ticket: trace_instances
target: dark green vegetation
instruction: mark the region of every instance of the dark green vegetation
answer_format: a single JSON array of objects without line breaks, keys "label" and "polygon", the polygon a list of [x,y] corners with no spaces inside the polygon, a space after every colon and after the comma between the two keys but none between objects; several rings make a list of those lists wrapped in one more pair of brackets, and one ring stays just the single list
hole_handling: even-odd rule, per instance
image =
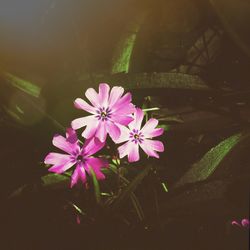
[{"label": "dark green vegetation", "polygon": [[[88,53],[93,52],[92,56],[88,56],[79,75],[56,72],[54,77],[49,76],[47,85],[39,86],[34,82],[24,80],[2,70],[0,83],[1,173],[2,178],[1,223],[3,230],[1,243],[4,249],[107,249],[114,250],[167,249],[247,249],[249,231],[231,225],[232,220],[245,218],[249,216],[250,150],[250,61],[246,47],[245,26],[241,23],[239,34],[236,25],[230,29],[224,24],[227,16],[219,11],[215,0],[211,1],[216,10],[206,1],[179,0],[175,1],[141,4],[130,3],[132,11],[129,20],[121,22],[119,28],[102,28],[101,33],[107,32],[106,37],[110,36],[110,43],[98,46],[95,32],[89,32]],[[160,138],[165,143],[165,151],[159,160],[143,158],[138,163],[129,165],[126,161],[117,162],[115,148],[106,147],[103,153],[109,157],[110,168],[104,172],[108,180],[98,183],[95,178],[89,177],[89,185],[84,188],[80,185],[72,189],[68,188],[70,176],[49,174],[42,162],[45,155],[52,149],[51,140],[53,134],[63,132],[70,121],[82,113],[73,108],[73,100],[83,95],[87,87],[96,87],[100,82],[106,82],[112,85],[120,85],[133,92],[134,103],[148,110],[148,117],[156,117],[167,132]],[[112,27],[113,19],[106,24]],[[88,29],[99,30],[94,25]],[[81,222],[77,225],[77,216]]]}]

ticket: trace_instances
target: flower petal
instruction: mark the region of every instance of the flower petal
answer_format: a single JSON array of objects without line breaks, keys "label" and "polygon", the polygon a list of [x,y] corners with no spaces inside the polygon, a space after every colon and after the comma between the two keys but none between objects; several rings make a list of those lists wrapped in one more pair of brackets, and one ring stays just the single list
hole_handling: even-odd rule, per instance
[{"label": "flower petal", "polygon": [[156,127],[158,124],[158,120],[153,118],[152,118],[148,120],[141,130],[141,132],[145,135],[152,132]]},{"label": "flower petal", "polygon": [[98,120],[98,119],[93,116],[92,117],[88,119],[88,122],[86,127],[82,134],[83,137],[87,139],[88,139],[94,136],[98,128],[99,121]]},{"label": "flower petal", "polygon": [[118,148],[118,150],[120,158],[122,158],[127,155],[128,155],[128,161],[130,162],[134,162],[139,160],[139,145],[134,143],[134,142],[129,141],[127,142]]},{"label": "flower petal", "polygon": [[130,147],[130,151],[128,155],[128,161],[131,162],[135,162],[139,160],[140,159],[139,154],[139,145],[134,143],[131,143]]},{"label": "flower petal", "polygon": [[122,106],[121,105],[119,109],[115,110],[116,114],[123,115],[130,115],[134,113],[135,113],[136,110],[135,105],[131,104],[133,103],[129,103],[127,104]]},{"label": "flower petal", "polygon": [[98,120],[93,116],[95,115],[91,115],[89,116],[78,118],[76,119],[71,122],[71,127],[75,130],[76,130],[87,125],[91,124],[95,121]]},{"label": "flower petal", "polygon": [[82,162],[81,162],[77,164],[76,168],[73,173],[71,177],[71,188],[77,183],[79,179],[84,183],[86,182],[86,175],[84,167]]},{"label": "flower petal", "polygon": [[142,122],[144,116],[144,112],[141,109],[137,108],[136,107],[136,111],[134,115],[134,121],[133,121],[128,125],[131,130],[134,129],[140,130]]},{"label": "flower petal", "polygon": [[88,166],[88,170],[86,169],[89,173],[91,176],[90,167],[91,167],[95,174],[98,180],[100,180],[105,179],[105,175],[101,172],[101,168],[105,168],[108,167],[108,162],[106,160],[98,158],[88,158],[86,162],[86,163]]},{"label": "flower petal", "polygon": [[151,138],[159,136],[163,134],[164,133],[164,129],[162,128],[158,128],[154,129],[150,132],[144,133],[144,136],[147,138]]},{"label": "flower petal", "polygon": [[121,97],[124,92],[124,88],[122,87],[114,86],[111,90],[109,100],[109,107],[112,108],[115,104]]},{"label": "flower petal", "polygon": [[116,116],[112,117],[112,120],[117,123],[122,125],[126,126],[134,120],[134,118],[130,116],[124,115],[114,115]]},{"label": "flower petal", "polygon": [[141,147],[145,153],[149,156],[156,157],[154,158],[159,158],[159,156],[156,152],[156,151],[159,152],[163,152],[164,150],[164,146],[162,142],[154,140],[151,140],[145,139],[143,143],[140,144]]},{"label": "flower petal", "polygon": [[132,98],[131,92],[130,94],[129,92],[127,93],[121,98],[117,101],[115,105],[114,104],[112,110],[117,111],[115,110],[123,109],[123,107],[126,111],[126,107],[127,109],[130,102],[131,104]]},{"label": "flower petal", "polygon": [[99,86],[99,97],[100,105],[104,107],[107,107],[108,103],[109,92],[110,88],[108,84],[104,83],[100,83]]},{"label": "flower petal", "polygon": [[121,143],[129,140],[130,138],[129,139],[130,134],[130,130],[126,127],[121,125],[117,125],[119,128],[121,132],[119,139],[114,142],[117,143]]},{"label": "flower petal", "polygon": [[77,98],[74,102],[74,105],[77,109],[81,109],[90,113],[94,114],[96,113],[96,109],[90,105],[82,99],[81,98]]},{"label": "flower petal", "polygon": [[71,128],[67,128],[66,133],[66,140],[70,143],[74,144],[77,143],[78,145],[78,138],[75,130]]},{"label": "flower petal", "polygon": [[105,142],[101,142],[98,138],[94,137],[93,138],[87,139],[84,144],[83,147],[83,152],[82,150],[83,155],[88,156],[95,154],[97,152],[103,148],[105,144]]},{"label": "flower petal", "polygon": [[122,158],[129,154],[130,150],[130,145],[131,147],[132,142],[129,141],[125,143],[119,147],[118,146],[119,157]]},{"label": "flower petal", "polygon": [[70,154],[71,154],[76,151],[80,147],[76,144],[78,143],[70,143],[67,139],[60,135],[55,135],[53,138],[52,143],[54,146]]},{"label": "flower petal", "polygon": [[95,135],[101,142],[105,142],[107,135],[107,133],[106,122],[102,122],[102,121],[100,122]]},{"label": "flower petal", "polygon": [[66,164],[66,162],[68,162],[71,158],[71,156],[67,154],[64,154],[51,152],[51,153],[48,154],[45,158],[44,163],[47,164],[59,165]]},{"label": "flower petal", "polygon": [[107,128],[107,132],[108,132],[111,138],[114,142],[119,139],[119,138],[121,134],[120,128],[112,122],[111,121],[107,121],[106,128]]},{"label": "flower petal", "polygon": [[159,158],[159,156],[157,152],[156,152],[151,148],[146,145],[147,144],[141,143],[140,146],[147,155],[152,157]]},{"label": "flower petal", "polygon": [[165,151],[164,150],[164,146],[162,142],[157,140],[151,140],[145,139],[144,141],[147,145],[149,147],[156,151],[161,152]]},{"label": "flower petal", "polygon": [[99,97],[96,91],[92,88],[88,88],[86,92],[85,91],[85,95],[89,101],[90,101],[93,106],[97,108],[101,106],[100,105]]},{"label": "flower petal", "polygon": [[60,165],[55,165],[48,169],[48,171],[53,172],[59,174],[60,174],[66,171],[73,166],[76,162],[77,161],[68,161],[67,163]]}]

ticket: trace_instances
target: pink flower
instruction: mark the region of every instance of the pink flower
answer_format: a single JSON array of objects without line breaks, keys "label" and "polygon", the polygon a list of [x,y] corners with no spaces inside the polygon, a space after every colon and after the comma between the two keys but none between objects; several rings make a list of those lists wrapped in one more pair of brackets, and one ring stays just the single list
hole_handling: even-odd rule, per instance
[{"label": "pink flower", "polygon": [[241,222],[239,222],[235,220],[231,222],[232,225],[236,225],[240,227],[250,228],[249,227],[249,219],[244,218],[244,219],[241,220]]},{"label": "pink flower", "polygon": [[95,158],[91,156],[97,152],[106,144],[101,142],[97,138],[93,138],[85,141],[84,146],[80,147],[77,137],[76,132],[72,129],[67,129],[66,138],[60,135],[55,135],[52,142],[54,146],[62,150],[68,154],[65,154],[52,152],[47,155],[44,161],[45,164],[50,164],[54,165],[48,170],[55,173],[60,174],[68,170],[74,165],[77,165],[71,177],[71,188],[76,184],[78,180],[81,180],[83,183],[86,182],[86,172],[91,175],[90,167],[93,170],[98,180],[106,178],[101,171],[101,167],[108,167],[108,163],[104,160],[99,158]]},{"label": "pink flower", "polygon": [[120,139],[115,142],[120,143],[126,141],[128,141],[118,148],[120,159],[127,155],[129,162],[134,162],[140,160],[139,153],[139,145],[147,155],[152,157],[159,158],[158,152],[164,152],[164,146],[162,142],[155,140],[151,140],[148,138],[159,136],[165,131],[161,128],[155,128],[158,124],[158,120],[152,118],[147,121],[145,125],[141,129],[141,126],[144,115],[143,111],[137,107],[134,117],[134,121],[129,124],[129,128],[125,127],[121,127],[121,131],[122,131]]},{"label": "pink flower", "polygon": [[126,126],[133,120],[131,116],[135,109],[133,104],[131,102],[132,98],[130,92],[122,96],[125,90],[121,87],[114,86],[110,91],[109,85],[105,83],[101,83],[99,86],[99,94],[92,88],[87,89],[85,95],[92,105],[89,104],[82,99],[81,98],[77,98],[74,103],[75,107],[86,111],[92,114],[91,115],[73,120],[71,124],[73,129],[78,129],[82,127],[86,126],[85,130],[83,131],[82,136],[88,139],[94,136],[98,138],[103,143],[106,139],[108,133],[114,141],[119,138],[121,133],[119,125],[124,125]]}]

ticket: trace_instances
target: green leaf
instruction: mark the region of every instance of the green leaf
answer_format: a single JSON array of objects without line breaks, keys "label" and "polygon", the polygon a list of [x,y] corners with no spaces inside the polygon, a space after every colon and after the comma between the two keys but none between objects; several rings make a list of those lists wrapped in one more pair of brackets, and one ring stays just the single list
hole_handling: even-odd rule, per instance
[{"label": "green leaf", "polygon": [[137,15],[135,16],[134,20],[130,21],[127,26],[126,28],[127,32],[124,32],[114,52],[114,54],[112,60],[112,68],[111,70],[112,74],[123,72],[128,72],[130,67],[130,62],[132,54],[136,40],[138,32],[143,22],[146,15],[146,13],[141,13],[143,14]]},{"label": "green leaf", "polygon": [[120,159],[118,158],[114,158],[116,159],[112,159],[112,162],[117,166],[121,165],[120,164]]},{"label": "green leaf", "polygon": [[4,90],[10,86],[16,90],[14,95],[12,97],[10,102],[6,105],[4,105],[4,109],[13,119],[19,123],[26,125],[32,125],[37,123],[41,121],[45,117],[51,121],[56,127],[62,131],[65,131],[65,128],[59,122],[46,112],[46,103],[45,99],[40,96],[41,88],[33,83],[22,79],[11,74],[3,71],[0,68],[0,76],[3,80],[4,86],[3,90]]},{"label": "green leaf", "polygon": [[94,187],[95,195],[97,203],[100,203],[101,199],[101,196],[99,183],[96,177],[95,173],[91,167],[90,166],[90,170],[92,177]]},{"label": "green leaf", "polygon": [[82,215],[86,215],[87,214],[83,212],[81,208],[72,202],[69,201],[69,204],[72,205],[72,206],[78,213]]},{"label": "green leaf", "polygon": [[114,210],[119,208],[122,203],[133,193],[141,182],[148,174],[152,166],[150,165],[148,165],[131,181],[120,195],[115,202],[113,208]]},{"label": "green leaf", "polygon": [[163,188],[165,192],[168,192],[168,189],[166,183],[163,182],[161,183]]},{"label": "green leaf", "polygon": [[[162,95],[162,89],[166,89],[169,91],[174,90],[172,91],[181,90],[185,91],[189,90],[194,91],[210,92],[213,90],[198,76],[180,73],[126,73],[128,74],[123,73],[123,74],[108,75],[104,75],[101,77],[96,77],[97,82],[103,81],[108,82],[111,84],[118,85],[115,83],[119,82],[119,85],[127,89],[132,90],[140,89],[147,90],[149,95],[158,90],[158,93],[160,90]],[[97,87],[96,85],[92,87]],[[145,91],[145,95],[147,94]],[[170,92],[167,93],[170,94]]]},{"label": "green leaf", "polygon": [[41,178],[45,187],[49,187],[49,188],[53,187],[57,188],[55,187],[65,186],[69,184],[70,176],[66,175],[63,175],[51,173],[47,175],[46,175]]},{"label": "green leaf", "polygon": [[9,73],[4,73],[2,72],[1,74],[6,81],[14,87],[34,97],[38,97],[37,98],[40,96],[41,88],[33,83],[30,82],[17,77]]},{"label": "green leaf", "polygon": [[194,183],[199,181],[203,181],[213,174],[216,169],[220,166],[225,158],[225,157],[229,155],[236,145],[238,145],[240,141],[246,137],[247,136],[240,133],[232,136],[224,140],[216,146],[209,150],[199,162],[194,164],[191,168],[191,169],[186,172],[183,177],[179,180],[175,186],[176,187],[182,186],[182,185],[190,183]]},{"label": "green leaf", "polygon": [[160,110],[160,108],[156,107],[152,108],[144,108],[142,109],[144,113],[145,112],[150,112]]}]

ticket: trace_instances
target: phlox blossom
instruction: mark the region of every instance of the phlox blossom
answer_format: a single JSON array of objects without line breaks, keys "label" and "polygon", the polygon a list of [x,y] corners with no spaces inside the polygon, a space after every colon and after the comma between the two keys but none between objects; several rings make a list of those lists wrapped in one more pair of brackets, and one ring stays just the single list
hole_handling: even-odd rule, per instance
[{"label": "phlox blossom", "polygon": [[119,139],[121,133],[119,125],[126,126],[134,119],[130,116],[135,110],[134,106],[131,102],[132,98],[130,93],[123,94],[125,90],[121,87],[116,86],[111,89],[111,92],[109,85],[105,83],[101,83],[99,86],[99,94],[92,88],[87,89],[85,93],[86,98],[90,101],[91,105],[82,99],[78,97],[74,102],[75,108],[81,109],[90,113],[91,115],[76,119],[72,121],[71,125],[73,129],[78,129],[86,126],[85,130],[83,131],[82,136],[87,139],[95,136],[103,143],[106,139],[108,133],[114,141]]},{"label": "phlox blossom", "polygon": [[75,169],[71,177],[71,188],[80,180],[84,183],[86,180],[86,172],[91,175],[91,167],[98,180],[106,178],[101,171],[101,167],[108,167],[107,161],[103,159],[91,156],[102,149],[105,144],[104,142],[100,142],[97,138],[93,138],[86,140],[82,147],[80,145],[76,133],[72,128],[66,130],[66,138],[60,135],[55,135],[52,141],[53,145],[58,148],[67,153],[65,154],[53,152],[49,153],[45,158],[44,163],[54,165],[48,169],[50,170],[48,171],[60,174],[66,171],[75,165]]},{"label": "phlox blossom", "polygon": [[142,123],[144,115],[143,111],[137,107],[134,116],[134,120],[126,127],[121,127],[122,132],[120,138],[115,142],[120,143],[127,141],[123,145],[118,148],[120,159],[128,155],[128,162],[135,162],[140,159],[139,152],[139,147],[149,156],[159,158],[158,152],[164,152],[164,146],[162,142],[157,140],[151,140],[151,138],[156,137],[162,135],[164,131],[163,128],[155,128],[158,124],[158,120],[152,118],[147,121],[145,125],[141,128]]}]

